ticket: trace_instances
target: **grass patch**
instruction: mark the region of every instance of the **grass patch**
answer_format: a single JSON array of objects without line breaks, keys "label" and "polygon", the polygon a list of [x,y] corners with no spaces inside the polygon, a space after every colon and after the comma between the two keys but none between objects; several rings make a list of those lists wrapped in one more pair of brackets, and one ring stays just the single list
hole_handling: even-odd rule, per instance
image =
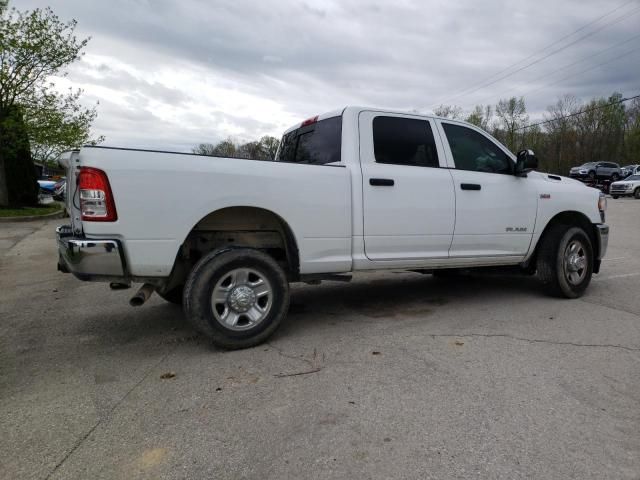
[{"label": "grass patch", "polygon": [[0,217],[6,218],[10,217],[37,216],[46,215],[54,213],[61,211],[62,207],[59,203],[53,203],[53,204],[34,207],[28,207],[12,208],[0,207]]}]

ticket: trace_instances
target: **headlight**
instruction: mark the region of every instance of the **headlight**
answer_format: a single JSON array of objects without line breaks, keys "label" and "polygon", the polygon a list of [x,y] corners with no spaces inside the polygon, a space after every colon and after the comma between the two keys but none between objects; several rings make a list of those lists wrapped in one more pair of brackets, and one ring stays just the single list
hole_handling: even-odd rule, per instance
[{"label": "headlight", "polygon": [[601,192],[599,195],[598,204],[598,209],[600,213],[601,221],[604,222],[605,220],[605,213],[607,206],[607,201],[604,193]]}]

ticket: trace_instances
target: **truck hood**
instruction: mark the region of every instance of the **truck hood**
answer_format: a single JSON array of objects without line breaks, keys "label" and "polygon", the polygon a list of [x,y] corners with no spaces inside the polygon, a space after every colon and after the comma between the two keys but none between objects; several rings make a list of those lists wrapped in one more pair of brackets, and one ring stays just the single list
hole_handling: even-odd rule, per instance
[{"label": "truck hood", "polygon": [[535,171],[529,173],[530,176],[535,175],[538,179],[549,182],[554,183],[559,183],[577,186],[577,185],[589,188],[583,183],[578,180],[563,176],[541,172]]}]

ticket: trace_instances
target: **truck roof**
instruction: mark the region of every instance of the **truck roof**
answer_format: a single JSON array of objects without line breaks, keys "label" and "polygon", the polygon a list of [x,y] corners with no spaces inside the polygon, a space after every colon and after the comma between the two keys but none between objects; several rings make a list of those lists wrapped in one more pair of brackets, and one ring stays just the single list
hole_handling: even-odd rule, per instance
[{"label": "truck roof", "polygon": [[343,115],[348,111],[355,115],[362,111],[373,111],[383,113],[410,115],[421,117],[453,121],[463,123],[469,123],[462,120],[439,117],[435,115],[418,112],[399,109],[394,109],[374,107],[352,106],[348,106],[334,110],[314,116],[293,125],[283,133],[286,134],[301,127],[302,126],[312,122],[319,121],[338,116]]}]

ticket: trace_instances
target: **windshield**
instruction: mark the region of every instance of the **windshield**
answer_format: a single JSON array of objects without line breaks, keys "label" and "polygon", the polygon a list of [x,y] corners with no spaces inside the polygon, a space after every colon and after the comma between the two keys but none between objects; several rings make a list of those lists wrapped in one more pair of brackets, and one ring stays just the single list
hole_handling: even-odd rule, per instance
[{"label": "windshield", "polygon": [[633,175],[628,177],[624,180],[630,181],[628,180],[635,181],[640,180],[640,175]]}]

